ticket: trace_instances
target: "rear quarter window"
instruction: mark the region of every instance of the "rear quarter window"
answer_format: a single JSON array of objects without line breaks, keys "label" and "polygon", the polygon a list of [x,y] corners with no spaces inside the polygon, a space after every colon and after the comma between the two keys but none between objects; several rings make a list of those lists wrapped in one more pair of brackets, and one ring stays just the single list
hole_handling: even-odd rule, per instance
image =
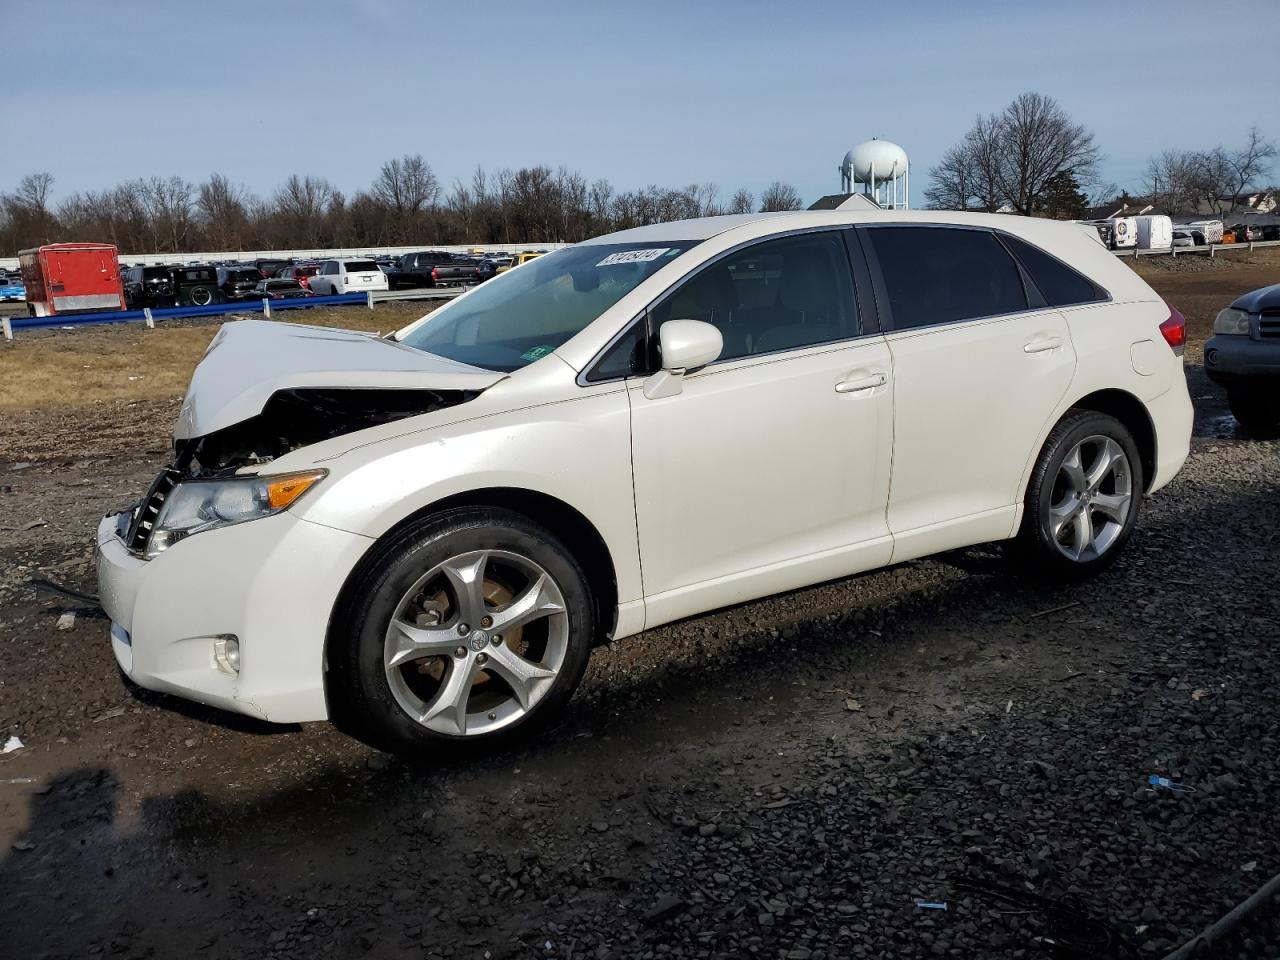
[{"label": "rear quarter window", "polygon": [[926,226],[874,227],[864,230],[881,272],[893,330],[940,325],[1028,310],[1028,300],[1020,271],[1010,254],[993,233],[988,230]]},{"label": "rear quarter window", "polygon": [[1002,239],[1022,264],[1049,306],[1065,306],[1107,300],[1107,293],[1093,281],[1033,244],[1012,235],[1002,235]]}]

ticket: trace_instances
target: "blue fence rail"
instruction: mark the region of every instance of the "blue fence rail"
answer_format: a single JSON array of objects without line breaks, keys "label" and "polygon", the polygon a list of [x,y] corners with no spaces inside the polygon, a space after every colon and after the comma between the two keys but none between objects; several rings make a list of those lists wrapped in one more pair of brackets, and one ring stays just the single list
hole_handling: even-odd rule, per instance
[{"label": "blue fence rail", "polygon": [[251,312],[270,316],[273,311],[325,306],[362,304],[372,306],[373,300],[367,292],[278,300],[250,300],[195,306],[49,316],[45,317],[16,317],[4,318],[5,336],[11,339],[13,330],[62,327],[79,325],[124,323],[141,321],[153,326],[155,321],[174,318],[187,318]]}]

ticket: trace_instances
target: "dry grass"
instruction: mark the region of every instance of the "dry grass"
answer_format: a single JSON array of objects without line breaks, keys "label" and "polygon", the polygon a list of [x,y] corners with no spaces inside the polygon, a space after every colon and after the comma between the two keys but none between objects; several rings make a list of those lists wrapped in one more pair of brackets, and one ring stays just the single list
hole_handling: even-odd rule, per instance
[{"label": "dry grass", "polygon": [[[0,413],[12,414],[35,409],[78,408],[104,402],[172,399],[183,396],[194,368],[218,328],[218,323],[159,326],[152,331],[137,323],[41,333],[19,331],[11,344],[0,340]],[[352,307],[319,308],[283,313],[273,319],[316,325],[385,332],[402,326],[432,309],[427,301],[380,304],[375,310]]]}]

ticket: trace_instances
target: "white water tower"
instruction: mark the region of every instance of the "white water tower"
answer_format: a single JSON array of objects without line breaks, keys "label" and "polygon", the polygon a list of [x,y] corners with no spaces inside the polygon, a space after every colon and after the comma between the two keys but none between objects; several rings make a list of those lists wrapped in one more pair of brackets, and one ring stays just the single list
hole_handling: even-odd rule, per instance
[{"label": "white water tower", "polygon": [[901,146],[890,141],[874,138],[860,144],[846,154],[840,168],[843,193],[853,193],[857,184],[863,185],[863,192],[884,209],[909,209],[909,164],[907,154]]}]

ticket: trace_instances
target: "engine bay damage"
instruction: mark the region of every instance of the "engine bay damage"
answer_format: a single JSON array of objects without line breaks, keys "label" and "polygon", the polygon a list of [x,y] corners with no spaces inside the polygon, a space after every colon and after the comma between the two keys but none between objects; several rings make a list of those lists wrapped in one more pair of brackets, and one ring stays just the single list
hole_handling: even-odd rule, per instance
[{"label": "engine bay damage", "polygon": [[268,463],[288,453],[325,440],[464,403],[479,395],[477,390],[459,390],[328,388],[292,388],[275,392],[258,415],[204,436],[175,441],[175,469],[185,477],[208,477],[229,474],[243,467]]}]

